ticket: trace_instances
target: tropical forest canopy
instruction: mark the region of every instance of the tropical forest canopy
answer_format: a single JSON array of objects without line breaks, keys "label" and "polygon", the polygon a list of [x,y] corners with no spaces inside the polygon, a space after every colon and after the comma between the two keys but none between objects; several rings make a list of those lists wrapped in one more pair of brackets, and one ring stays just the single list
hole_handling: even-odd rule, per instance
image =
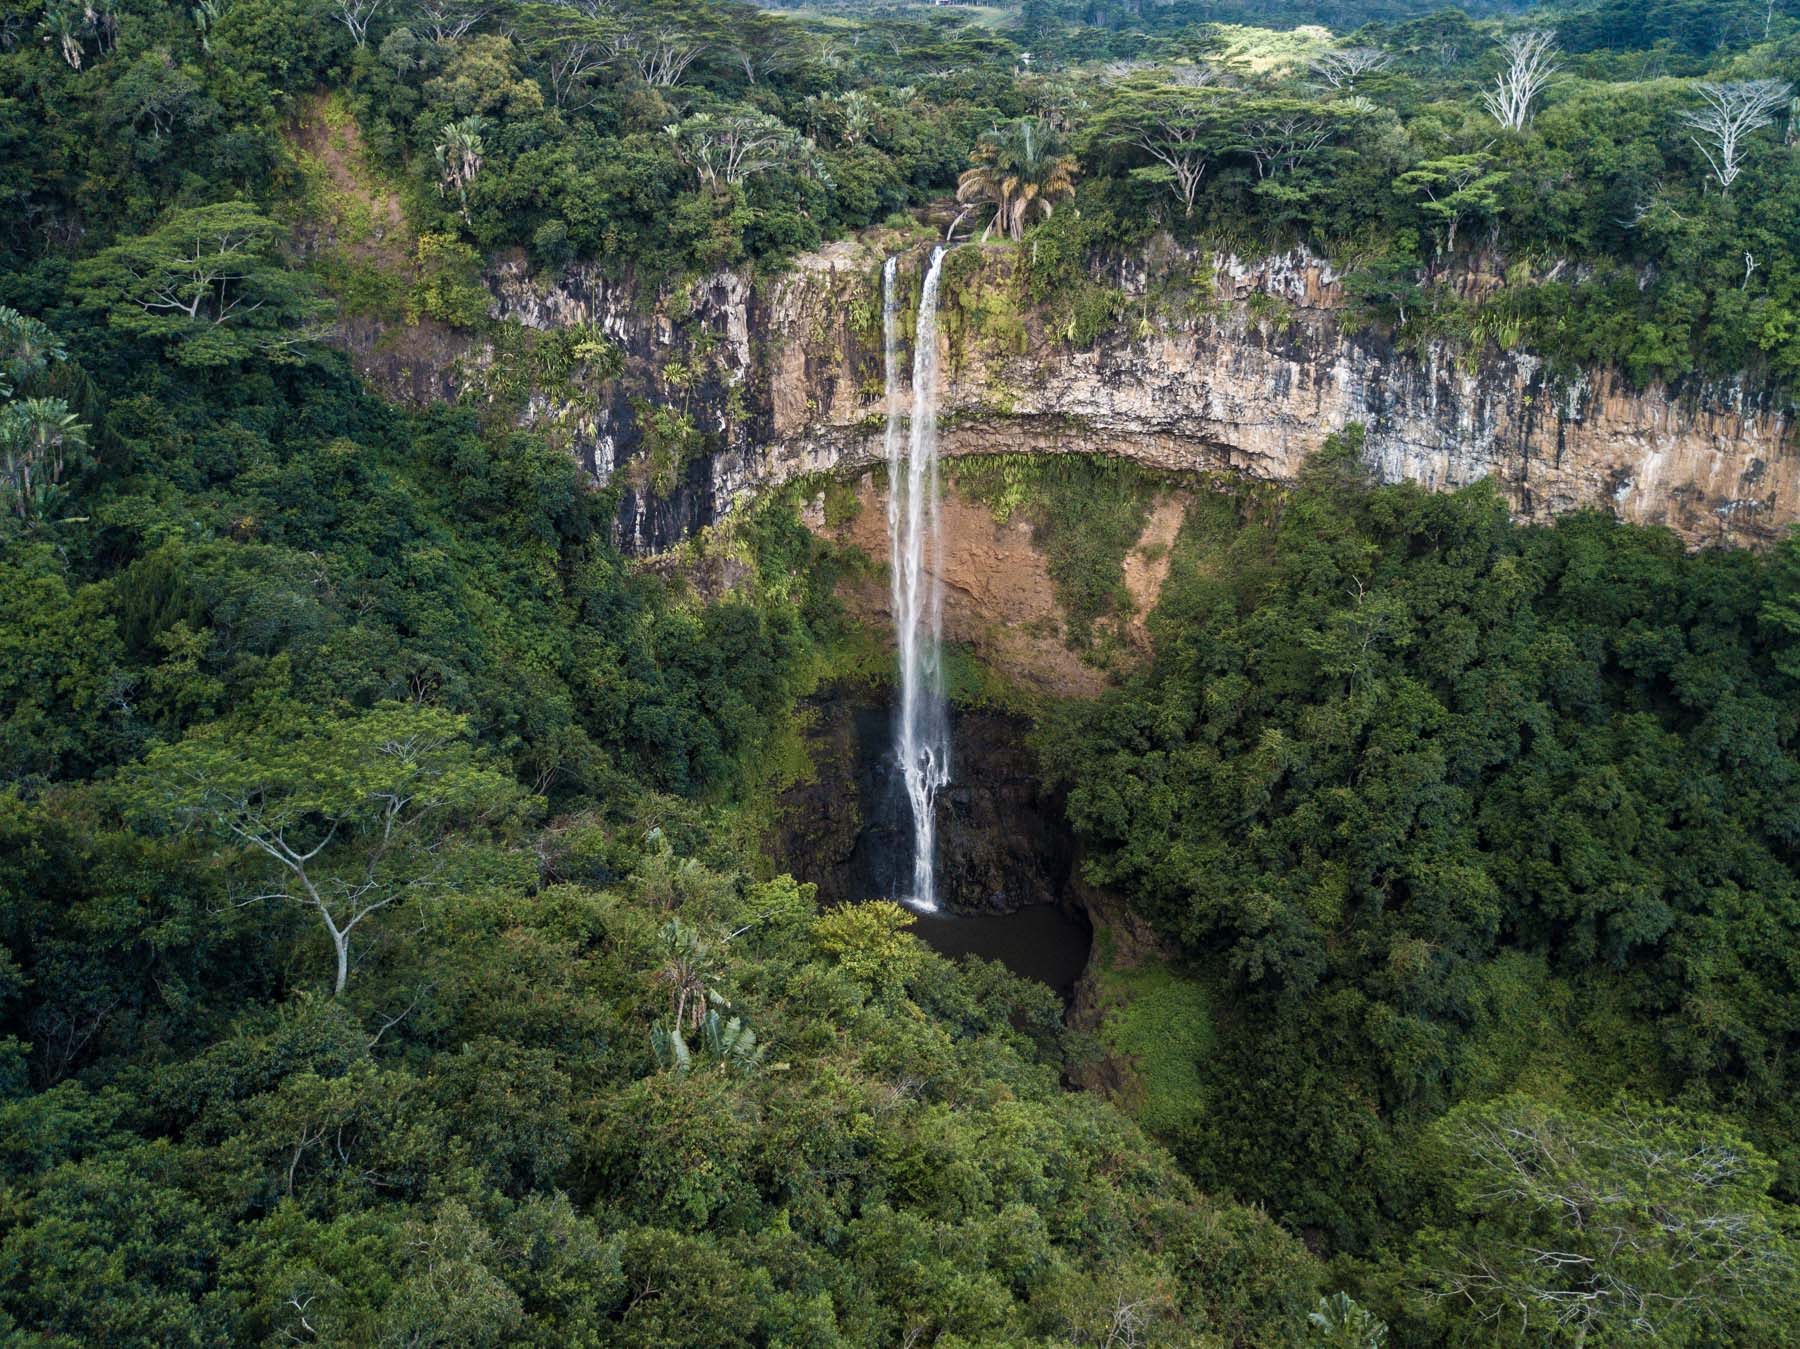
[{"label": "tropical forest canopy", "polygon": [[[1685,554],[1673,536],[1587,516],[1521,529],[1485,484],[1448,497],[1367,482],[1352,431],[1285,490],[1211,484],[1174,545],[1150,661],[1094,702],[1039,710],[1039,752],[1066,792],[1088,870],[1167,951],[1143,1099],[1068,1090],[1105,1050],[1038,985],[928,952],[882,902],[828,911],[763,853],[776,790],[804,772],[797,699],[872,666],[835,583],[868,561],[818,541],[779,494],[727,522],[733,586],[705,586],[620,551],[618,479],[601,488],[516,415],[532,388],[604,386],[623,356],[598,329],[532,334],[490,318],[483,269],[502,258],[552,277],[588,267],[667,295],[724,266],[765,273],[848,231],[927,219],[1020,248],[1020,304],[1066,308],[1058,340],[1082,342],[1122,318],[1106,264],[1159,238],[1241,255],[1305,246],[1343,271],[1354,325],[1468,358],[1526,349],[1568,372],[1610,364],[1632,381],[1709,381],[1785,407],[1800,371],[1800,6],[1676,0],[1434,10],[1406,3],[745,6],[656,0],[0,0],[0,1331],[41,1344],[1785,1344],[1799,1300],[1800,548]],[[1133,497],[1101,469],[1009,477],[1086,620],[1113,604]],[[335,346],[355,324],[472,334],[509,356],[510,385],[460,405],[383,398]],[[647,453],[693,432],[682,410],[642,405]]]}]

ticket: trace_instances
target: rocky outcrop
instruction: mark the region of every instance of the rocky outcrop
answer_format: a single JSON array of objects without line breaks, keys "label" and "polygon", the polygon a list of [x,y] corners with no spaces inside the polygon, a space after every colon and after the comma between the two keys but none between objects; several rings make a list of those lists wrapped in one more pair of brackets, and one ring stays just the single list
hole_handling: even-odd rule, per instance
[{"label": "rocky outcrop", "polygon": [[[1404,351],[1379,334],[1347,330],[1341,279],[1325,261],[1301,252],[1253,262],[1163,248],[1151,257],[1112,265],[1106,278],[1128,300],[1113,329],[1083,349],[1046,330],[1041,315],[973,304],[959,322],[947,323],[941,442],[947,455],[1011,452],[1118,454],[1172,470],[1232,472],[1285,481],[1328,434],[1357,422],[1366,428],[1365,459],[1380,477],[1447,490],[1492,477],[1520,519],[1539,521],[1584,507],[1673,528],[1691,545],[1766,543],[1800,517],[1800,466],[1788,403],[1736,383],[1636,389],[1610,369],[1558,380],[1530,353],[1490,351],[1472,363],[1440,347]],[[511,261],[494,274],[495,314],[535,328],[595,322],[627,352],[626,373],[572,420],[584,429],[570,443],[598,482],[609,481],[642,451],[633,395],[685,411],[700,446],[656,492],[628,477],[620,524],[627,547],[654,552],[728,512],[740,499],[802,475],[871,467],[882,455],[879,269],[884,254],[907,248],[916,278],[923,243],[889,232],[832,245],[778,276],[754,282],[732,271],[646,298],[633,286],[581,268],[548,285]],[[946,305],[973,291],[1007,297],[1013,252],[994,246],[946,276]],[[527,415],[568,424],[569,400],[538,392]],[[1195,281],[1182,304],[1167,302],[1167,278]]]},{"label": "rocky outcrop", "polygon": [[[1155,608],[1170,567],[1172,546],[1184,521],[1190,494],[1177,490],[1163,491],[1152,504],[1139,541],[1124,556],[1120,572],[1130,607],[1097,623],[1121,639],[1107,644],[1103,656],[1090,648],[1086,659],[1070,639],[1070,623],[1051,576],[1049,559],[1023,511],[1001,521],[989,506],[964,497],[952,472],[941,502],[941,545],[936,567],[943,586],[943,636],[947,641],[969,647],[981,666],[1037,706],[1043,697],[1094,697],[1109,685],[1107,669],[1125,668],[1151,649],[1146,619]],[[854,510],[845,511],[841,496],[834,514],[819,500],[809,503],[801,516],[809,528],[839,544],[855,547],[874,560],[889,556],[886,485],[881,475],[869,474],[855,484]],[[877,632],[893,629],[892,595],[888,577],[876,568],[853,572],[839,581],[838,595],[851,614]]]},{"label": "rocky outcrop", "polygon": [[[984,665],[1022,689],[1054,696],[1094,696],[1107,685],[1103,672],[1082,660],[1066,641],[1066,617],[1057,600],[1044,553],[1034,545],[1031,525],[1021,518],[998,522],[988,507],[962,499],[952,489],[941,502],[941,550],[936,571],[943,584],[943,634],[946,640],[971,646]],[[833,525],[816,506],[803,515],[810,528],[884,562],[888,556],[887,488],[871,476],[857,484],[858,508],[852,519]],[[879,632],[893,630],[892,592],[885,574],[867,571],[840,581],[839,596],[857,618]]]}]

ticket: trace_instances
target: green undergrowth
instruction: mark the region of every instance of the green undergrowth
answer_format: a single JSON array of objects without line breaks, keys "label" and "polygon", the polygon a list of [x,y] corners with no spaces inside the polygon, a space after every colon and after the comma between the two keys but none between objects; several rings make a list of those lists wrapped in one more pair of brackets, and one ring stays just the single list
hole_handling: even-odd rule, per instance
[{"label": "green undergrowth", "polygon": [[1214,1048],[1215,1034],[1211,1003],[1204,986],[1156,958],[1128,964],[1121,959],[1114,932],[1102,926],[1096,933],[1092,968],[1096,975],[1102,1011],[1099,1037],[1106,1050],[1130,1069],[1133,1079],[1122,1104],[1149,1133],[1167,1139],[1179,1137],[1205,1112],[1206,1090],[1202,1067]]},{"label": "green undergrowth", "polygon": [[1085,211],[1060,212],[1031,234],[1019,248],[1018,288],[1023,301],[1039,309],[1048,336],[1081,350],[1092,346],[1114,329],[1116,320],[1130,306],[1130,298],[1121,289],[1095,278],[1093,265],[1096,255],[1142,239],[1143,225],[1118,219],[1096,204]]},{"label": "green undergrowth", "polygon": [[992,249],[965,247],[950,252],[944,264],[941,282],[940,321],[947,339],[951,369],[959,372],[977,350],[995,357],[1024,354],[1029,344],[1029,333],[1021,309],[1019,291],[1009,266],[996,265],[998,254]]},{"label": "green undergrowth", "polygon": [[1001,712],[1035,719],[1043,710],[1043,696],[1026,689],[1005,674],[983,661],[974,646],[968,643],[946,642],[942,647],[946,693],[951,703],[960,708]]},{"label": "green undergrowth", "polygon": [[1282,484],[1234,479],[1221,474],[1195,475],[1182,527],[1171,549],[1170,564],[1155,611],[1148,618],[1149,631],[1159,647],[1212,612],[1251,606],[1271,581],[1278,565],[1272,526],[1287,499],[1287,490]]},{"label": "green undergrowth", "polygon": [[1043,551],[1056,597],[1065,614],[1068,645],[1081,652],[1094,647],[1098,620],[1128,616],[1132,602],[1124,584],[1123,562],[1143,531],[1156,494],[1166,486],[1167,478],[1128,460],[1094,455],[1018,455],[959,458],[948,471],[953,488],[969,499],[987,505],[1002,524],[1018,515],[1031,523],[1034,544]]},{"label": "green undergrowth", "polygon": [[806,740],[811,714],[804,700],[824,687],[842,683],[873,685],[887,678],[892,655],[890,642],[846,611],[836,595],[838,583],[873,566],[862,551],[816,536],[800,520],[799,507],[818,485],[810,480],[793,482],[678,545],[656,561],[655,569],[676,581],[684,606],[699,614],[720,602],[721,591],[761,613],[792,615],[786,652],[792,699],[764,718],[763,733],[740,759],[728,789],[714,793],[709,803],[718,829],[742,858],[755,858],[760,876],[773,875],[773,862],[759,854],[778,817],[780,794],[812,777],[814,769]]}]

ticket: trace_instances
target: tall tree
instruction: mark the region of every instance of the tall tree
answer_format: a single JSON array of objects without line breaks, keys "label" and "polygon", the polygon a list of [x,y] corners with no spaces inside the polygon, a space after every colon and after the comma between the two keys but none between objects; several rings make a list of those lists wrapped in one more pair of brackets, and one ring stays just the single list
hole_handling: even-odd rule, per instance
[{"label": "tall tree", "polygon": [[1590,1115],[1516,1096],[1455,1111],[1435,1129],[1457,1225],[1422,1233],[1413,1260],[1427,1302],[1534,1343],[1777,1343],[1800,1299],[1800,1249],[1767,1196],[1775,1165],[1717,1120],[1627,1101]]},{"label": "tall tree", "polygon": [[960,176],[957,199],[966,206],[991,206],[994,212],[982,238],[998,228],[1017,241],[1034,218],[1049,218],[1058,202],[1073,195],[1076,161],[1062,136],[1041,119],[1022,118],[982,135],[971,156],[974,165]]},{"label": "tall tree", "polygon": [[1422,162],[1396,179],[1394,185],[1399,192],[1421,198],[1421,208],[1445,229],[1440,252],[1447,254],[1455,251],[1458,230],[1466,220],[1490,217],[1500,209],[1498,190],[1508,177],[1504,171],[1493,169],[1488,156],[1478,153],[1454,155]]},{"label": "tall tree", "polygon": [[662,3],[650,12],[637,17],[613,35],[608,45],[611,58],[653,88],[673,88],[683,83],[691,66],[714,48],[718,40],[717,25],[709,21],[709,16],[694,7]]},{"label": "tall tree", "polygon": [[357,47],[361,48],[366,45],[368,26],[386,5],[389,0],[336,0],[335,9],[339,19],[350,33]]},{"label": "tall tree", "polygon": [[1504,129],[1519,131],[1530,123],[1535,99],[1558,68],[1555,30],[1528,30],[1508,37],[1502,44],[1502,67],[1495,77],[1495,87],[1483,95],[1483,105]]},{"label": "tall tree", "polygon": [[787,165],[806,162],[810,145],[792,128],[766,113],[703,114],[664,129],[682,162],[694,169],[702,186],[715,190],[737,186],[750,178]]},{"label": "tall tree", "polygon": [[1189,87],[1126,88],[1102,110],[1093,127],[1093,136],[1099,143],[1117,146],[1148,156],[1154,163],[1132,171],[1135,178],[1164,184],[1183,207],[1184,216],[1192,217],[1202,181],[1209,167],[1230,143],[1221,107],[1222,90]]},{"label": "tall tree", "polygon": [[611,21],[564,4],[532,4],[524,7],[514,33],[543,64],[554,105],[566,111],[578,111],[591,105],[599,95],[595,80],[610,60],[609,45],[617,30]]},{"label": "tall tree", "polygon": [[1311,69],[1325,85],[1334,90],[1352,88],[1360,78],[1386,70],[1392,63],[1392,57],[1377,48],[1353,46],[1329,50],[1314,58],[1310,64]]},{"label": "tall tree", "polygon": [[1280,173],[1290,173],[1327,147],[1343,127],[1345,115],[1342,104],[1322,104],[1291,98],[1260,98],[1247,101],[1237,108],[1235,119],[1239,148],[1251,158],[1259,182]]},{"label": "tall tree", "polygon": [[111,327],[168,344],[179,364],[215,367],[253,356],[283,357],[321,334],[315,321],[321,311],[308,280],[282,263],[276,252],[277,224],[245,202],[227,202],[174,211],[150,233],[118,243],[76,266],[73,279],[84,304],[104,310]]},{"label": "tall tree", "polygon": [[464,37],[491,12],[491,7],[483,0],[418,0],[413,21],[439,43],[455,42]]},{"label": "tall tree", "polygon": [[126,778],[124,802],[132,819],[181,829],[221,843],[233,906],[290,903],[315,914],[330,940],[334,961],[333,993],[343,994],[351,970],[351,937],[371,917],[394,906],[442,895],[455,884],[472,840],[492,839],[519,816],[529,801],[509,777],[483,764],[469,738],[468,719],[427,707],[388,705],[360,715],[321,722],[303,711],[284,716],[267,707],[251,727],[216,724],[154,751]]}]

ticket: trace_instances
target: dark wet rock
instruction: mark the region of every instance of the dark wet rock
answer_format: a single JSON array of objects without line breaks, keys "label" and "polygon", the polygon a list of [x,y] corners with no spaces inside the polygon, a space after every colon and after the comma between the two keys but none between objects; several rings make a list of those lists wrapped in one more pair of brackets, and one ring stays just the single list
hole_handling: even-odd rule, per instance
[{"label": "dark wet rock", "polygon": [[[1059,794],[1045,787],[1026,741],[1027,720],[999,712],[952,709],[953,780],[938,801],[939,891],[944,908],[965,912],[1011,912],[1028,906],[1063,904],[1068,900],[1074,847]],[[910,872],[911,831],[891,751],[892,710],[884,695],[862,690],[837,690],[811,700],[808,738],[815,769],[813,780],[785,792],[772,852],[800,879],[817,883],[822,901],[843,902],[900,893]]]}]

